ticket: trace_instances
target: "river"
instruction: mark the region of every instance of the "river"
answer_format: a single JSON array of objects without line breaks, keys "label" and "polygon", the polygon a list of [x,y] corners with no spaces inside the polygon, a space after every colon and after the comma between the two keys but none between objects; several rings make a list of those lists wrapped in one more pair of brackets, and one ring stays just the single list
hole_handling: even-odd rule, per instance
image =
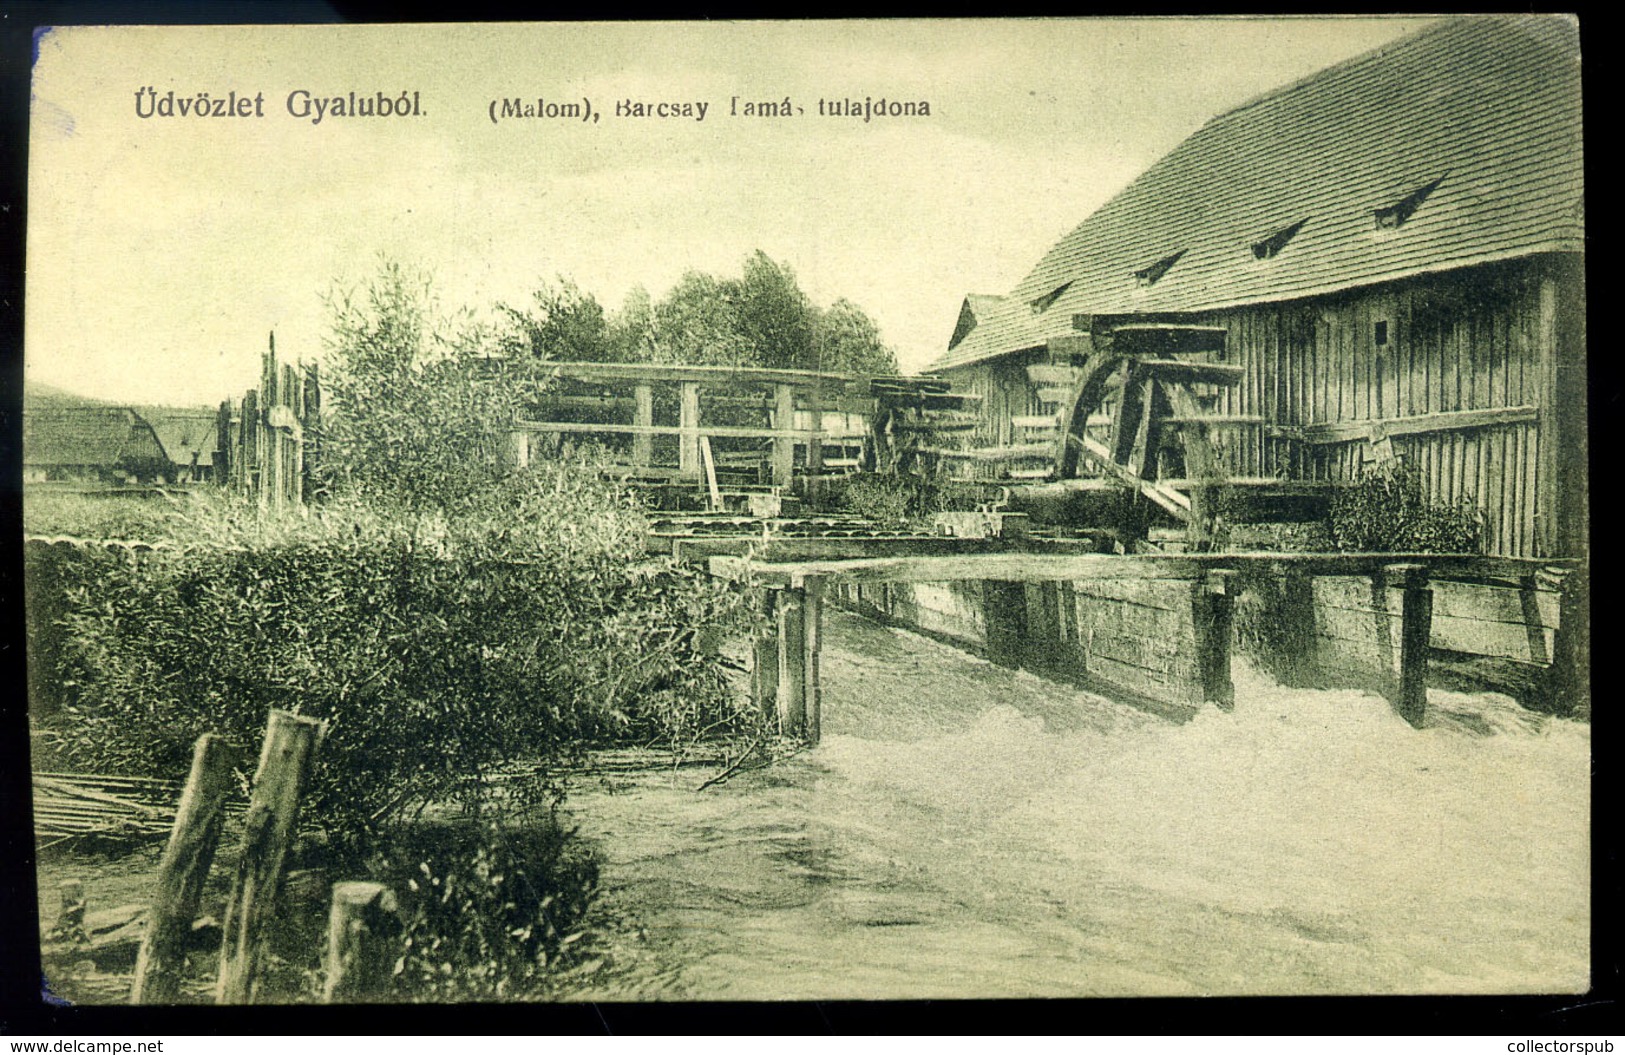
[{"label": "river", "polygon": [[832,610],[824,639],[824,743],[783,763],[698,792],[707,772],[688,768],[585,783],[572,790],[570,813],[603,856],[602,916],[617,934],[610,961],[575,998],[597,1000],[737,1000],[1168,995],[1579,992],[1589,987],[1589,725],[1531,715],[1500,695],[1430,691],[1430,726],[1412,730],[1381,698],[1360,692],[1287,690],[1238,662],[1235,712],[1208,708],[1183,724],[984,661],[921,637]]}]

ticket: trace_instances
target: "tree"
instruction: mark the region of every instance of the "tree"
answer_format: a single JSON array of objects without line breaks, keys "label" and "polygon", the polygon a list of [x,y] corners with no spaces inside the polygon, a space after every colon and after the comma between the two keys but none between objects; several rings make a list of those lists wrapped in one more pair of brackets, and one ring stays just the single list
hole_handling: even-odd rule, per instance
[{"label": "tree", "polygon": [[733,366],[758,365],[742,331],[738,316],[739,302],[738,282],[690,270],[654,308],[652,328],[652,358],[661,362]]},{"label": "tree", "polygon": [[529,363],[488,359],[480,352],[487,337],[465,320],[451,321],[440,314],[429,278],[386,259],[372,279],[359,290],[329,292],[324,298],[329,314],[326,387],[332,414],[324,423],[323,470],[327,489],[350,489],[366,497],[417,508],[454,507],[473,499],[513,470],[508,448],[510,425],[539,387]]},{"label": "tree", "polygon": [[510,357],[531,357],[544,360],[601,362],[616,360],[617,350],[603,308],[592,295],[581,290],[571,280],[561,277],[555,287],[545,282],[533,292],[531,308],[521,309],[504,304],[498,306],[507,323],[507,329],[499,339],[499,348]]},{"label": "tree", "polygon": [[819,314],[817,321],[817,339],[821,368],[828,371],[870,375],[886,375],[899,373],[899,369],[894,352],[885,344],[875,323],[858,305],[842,297]]},{"label": "tree", "polygon": [[756,365],[790,369],[815,369],[817,360],[814,338],[816,310],[797,282],[790,267],[775,262],[758,249],[745,262],[739,289],[738,326]]}]

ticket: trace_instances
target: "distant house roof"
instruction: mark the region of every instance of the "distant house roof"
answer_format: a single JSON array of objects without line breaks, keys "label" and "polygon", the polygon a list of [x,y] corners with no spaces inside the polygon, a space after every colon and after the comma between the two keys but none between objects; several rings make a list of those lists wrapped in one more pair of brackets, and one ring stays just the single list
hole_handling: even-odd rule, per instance
[{"label": "distant house roof", "polygon": [[131,408],[118,406],[62,405],[24,412],[23,463],[29,467],[161,468],[168,459],[152,427]]},{"label": "distant house roof", "polygon": [[957,366],[1031,346],[1072,331],[1072,315],[1202,311],[1300,297],[1541,252],[1584,250],[1580,75],[1577,31],[1572,21],[1560,16],[1472,16],[1450,20],[1286,86],[1213,119],[1058,242],[1004,301],[1037,311],[992,312],[950,346],[931,368]]},{"label": "distant house roof", "polygon": [[151,426],[170,461],[180,466],[211,466],[217,439],[217,413],[204,409],[193,410],[161,407],[142,407],[137,410]]}]

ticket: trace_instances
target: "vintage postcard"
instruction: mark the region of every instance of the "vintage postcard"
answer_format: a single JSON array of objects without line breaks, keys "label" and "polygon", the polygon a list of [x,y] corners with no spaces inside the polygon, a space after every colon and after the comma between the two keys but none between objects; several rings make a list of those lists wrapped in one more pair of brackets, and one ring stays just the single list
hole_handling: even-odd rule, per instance
[{"label": "vintage postcard", "polygon": [[44,1001],[92,1004],[787,1000],[1168,996],[1583,994],[1593,985],[1585,244],[1579,24],[1567,15],[95,27],[38,30],[30,113],[23,455],[32,775]]}]

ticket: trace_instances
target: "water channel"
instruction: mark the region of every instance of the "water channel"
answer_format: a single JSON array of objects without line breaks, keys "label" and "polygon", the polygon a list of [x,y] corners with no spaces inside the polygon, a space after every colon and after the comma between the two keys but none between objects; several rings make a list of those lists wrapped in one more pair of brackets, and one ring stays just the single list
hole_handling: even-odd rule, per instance
[{"label": "water channel", "polygon": [[612,960],[577,997],[596,1000],[730,1000],[1259,994],[1578,992],[1588,987],[1590,726],[1531,714],[1499,695],[1430,692],[1430,726],[1412,730],[1381,698],[1360,692],[1286,690],[1238,662],[1236,708],[1176,723],[1090,693],[994,665],[916,635],[831,611],[824,641],[824,743],[786,762],[698,792],[707,772],[684,768],[583,783],[571,792],[572,819],[597,843],[604,863],[603,915],[620,931]]}]

